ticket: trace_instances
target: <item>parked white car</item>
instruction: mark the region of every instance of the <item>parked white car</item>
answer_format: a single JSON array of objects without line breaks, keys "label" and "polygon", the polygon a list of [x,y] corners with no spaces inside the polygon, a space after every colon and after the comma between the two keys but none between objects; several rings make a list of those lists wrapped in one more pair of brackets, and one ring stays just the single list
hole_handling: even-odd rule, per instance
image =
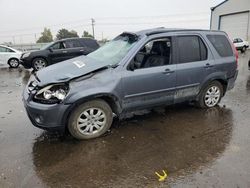
[{"label": "parked white car", "polygon": [[243,53],[246,51],[249,46],[249,45],[248,41],[244,41],[243,39],[239,38],[235,38],[233,41],[234,44],[237,50],[239,50]]},{"label": "parked white car", "polygon": [[7,64],[12,68],[17,68],[19,65],[19,60],[21,56],[22,52],[19,51],[10,47],[2,45],[0,45],[0,63],[3,64]]}]

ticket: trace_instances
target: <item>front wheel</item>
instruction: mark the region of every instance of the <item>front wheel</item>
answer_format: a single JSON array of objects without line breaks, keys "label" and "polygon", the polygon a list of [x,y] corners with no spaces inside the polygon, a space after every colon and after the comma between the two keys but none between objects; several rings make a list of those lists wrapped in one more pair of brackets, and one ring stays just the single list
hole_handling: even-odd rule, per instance
[{"label": "front wheel", "polygon": [[202,90],[199,96],[198,105],[199,107],[204,108],[210,108],[216,106],[220,101],[223,95],[223,88],[220,82],[216,81],[213,81],[206,87]]},{"label": "front wheel", "polygon": [[36,71],[40,70],[46,67],[47,65],[47,61],[43,58],[36,58],[32,61],[33,69]]},{"label": "front wheel", "polygon": [[113,119],[113,115],[112,111],[110,107],[105,101],[101,100],[97,99],[99,100],[95,100],[87,102],[77,107],[70,115],[70,117],[68,123],[68,129],[72,136],[80,140],[86,139],[90,139],[98,137],[105,133],[111,126]]}]

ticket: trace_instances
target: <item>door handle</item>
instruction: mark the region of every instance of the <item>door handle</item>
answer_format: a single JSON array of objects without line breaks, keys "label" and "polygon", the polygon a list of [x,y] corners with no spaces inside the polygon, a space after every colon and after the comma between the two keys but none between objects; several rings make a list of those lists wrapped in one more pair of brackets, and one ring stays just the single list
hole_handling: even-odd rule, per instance
[{"label": "door handle", "polygon": [[67,51],[62,51],[63,53],[67,53]]},{"label": "door handle", "polygon": [[85,49],[81,49],[80,52],[83,52],[84,50]]},{"label": "door handle", "polygon": [[176,72],[174,71],[169,69],[165,69],[163,73],[164,74],[170,74]]},{"label": "door handle", "polygon": [[208,68],[214,67],[214,65],[212,65],[209,63],[208,63],[203,67]]}]

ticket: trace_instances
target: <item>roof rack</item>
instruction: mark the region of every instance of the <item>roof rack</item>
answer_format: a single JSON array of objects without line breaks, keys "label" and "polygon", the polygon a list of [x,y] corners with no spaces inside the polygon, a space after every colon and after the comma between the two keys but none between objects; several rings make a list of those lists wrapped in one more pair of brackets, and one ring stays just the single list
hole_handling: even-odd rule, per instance
[{"label": "roof rack", "polygon": [[154,29],[145,33],[145,35],[149,36],[151,35],[164,33],[169,32],[174,32],[189,31],[211,31],[211,30],[195,29],[176,29],[178,28],[174,29],[169,29],[165,28],[157,29],[159,28],[155,29]]}]

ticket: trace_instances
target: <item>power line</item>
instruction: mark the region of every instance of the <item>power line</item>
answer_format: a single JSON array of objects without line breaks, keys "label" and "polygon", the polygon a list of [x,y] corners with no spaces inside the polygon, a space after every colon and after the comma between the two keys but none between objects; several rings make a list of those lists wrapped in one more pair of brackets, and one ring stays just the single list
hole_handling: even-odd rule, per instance
[{"label": "power line", "polygon": [[[189,13],[171,14],[166,15],[150,16],[144,16],[126,17],[105,17],[95,18],[98,20],[116,19],[120,20],[123,19],[140,19],[157,18],[163,18],[170,17],[185,16],[192,15],[205,14],[209,14],[209,12],[197,12],[195,13],[191,12],[193,13]],[[45,27],[51,28],[52,27],[59,27],[63,25],[66,25],[74,23],[86,23],[85,25],[90,25],[86,22],[90,19],[85,18],[87,19],[82,19],[65,22],[51,25],[42,26],[30,28],[21,29],[13,30],[1,30],[0,33],[13,32],[24,31],[39,30],[44,28]]]},{"label": "power line", "polygon": [[[164,21],[158,22],[160,21],[154,22],[131,22],[127,23],[117,22],[98,22],[98,26],[108,26],[125,25],[145,25],[160,24],[177,23],[194,22],[199,22],[208,20],[206,18],[203,18],[199,19],[187,20],[189,19],[182,20]],[[79,28],[83,26],[92,26],[92,31],[94,36],[95,33],[94,32],[95,21],[94,19],[92,20],[91,18],[91,24],[84,24],[72,25],[71,28]],[[0,37],[5,37],[22,36],[26,36],[38,34],[42,33],[40,32],[33,32],[31,33],[18,34],[12,35],[0,35]],[[54,32],[58,31],[55,29],[50,30],[53,32]],[[69,27],[64,27],[67,28]]]}]

